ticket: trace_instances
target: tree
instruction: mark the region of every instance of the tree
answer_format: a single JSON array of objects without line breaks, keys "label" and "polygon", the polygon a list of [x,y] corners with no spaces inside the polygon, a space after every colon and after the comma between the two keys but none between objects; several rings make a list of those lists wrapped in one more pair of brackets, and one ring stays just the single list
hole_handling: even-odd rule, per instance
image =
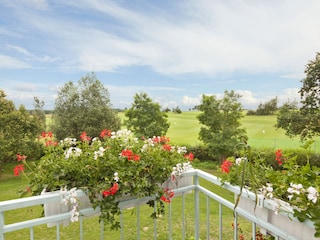
[{"label": "tree", "polygon": [[164,112],[161,112],[161,108],[159,104],[153,102],[151,98],[148,97],[146,93],[141,93],[134,96],[134,101],[130,109],[125,112],[125,116],[128,118],[125,122],[128,129],[133,130],[137,137],[146,137],[161,136],[165,135],[169,127],[169,124],[167,119],[168,115]]},{"label": "tree", "polygon": [[256,111],[256,112],[249,111],[248,114],[252,115],[253,112],[255,116],[256,115],[270,115],[274,114],[277,111],[278,107],[277,109],[278,98],[276,97],[272,99],[271,100],[264,103],[260,103]]},{"label": "tree", "polygon": [[6,99],[6,95],[4,91],[0,89],[0,168],[6,161],[11,162],[16,162],[16,154],[26,155],[30,159],[36,159],[40,157],[41,151],[39,143],[36,140],[40,131],[39,122],[27,111],[23,105],[16,109],[14,103],[11,101]]},{"label": "tree", "polygon": [[299,135],[301,140],[311,139],[316,136],[320,135],[320,53],[317,53],[315,59],[309,62],[306,66],[305,73],[307,77],[301,80],[302,86],[299,91],[300,95],[300,101],[301,107],[298,109],[291,109],[286,106],[279,113],[277,117],[277,122],[276,127],[281,128],[285,130],[287,135],[291,137]]},{"label": "tree", "polygon": [[99,136],[102,129],[117,130],[121,127],[121,122],[115,111],[111,109],[111,105],[108,91],[96,77],[95,73],[91,73],[82,78],[78,81],[78,85],[75,85],[72,81],[68,82],[59,90],[57,100],[56,98],[53,116],[53,131],[58,139],[62,139],[66,137],[79,137],[84,130],[89,136]]},{"label": "tree", "polygon": [[172,112],[179,114],[183,113],[182,112],[181,110],[177,105],[177,107],[172,109]]},{"label": "tree", "polygon": [[46,131],[46,117],[45,113],[43,109],[44,103],[45,102],[41,100],[37,97],[34,97],[34,110],[32,111],[32,115],[36,118],[39,123],[40,132],[41,131]]},{"label": "tree", "polygon": [[241,105],[238,101],[241,96],[233,91],[225,91],[223,99],[217,99],[214,95],[210,96],[202,95],[202,103],[197,107],[201,112],[197,117],[199,121],[203,126],[200,128],[199,137],[208,148],[209,154],[214,157],[219,156],[221,160],[233,154],[236,147],[240,143],[247,140],[246,131],[241,126],[240,120],[243,116],[242,111],[243,110]]}]

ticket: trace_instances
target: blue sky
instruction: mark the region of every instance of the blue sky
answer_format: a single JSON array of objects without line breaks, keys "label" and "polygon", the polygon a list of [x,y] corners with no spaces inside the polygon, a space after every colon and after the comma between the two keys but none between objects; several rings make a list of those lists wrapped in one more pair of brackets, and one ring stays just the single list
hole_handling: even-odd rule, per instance
[{"label": "blue sky", "polygon": [[93,71],[109,91],[113,107],[120,108],[131,107],[135,93],[145,92],[163,107],[177,107],[186,110],[200,103],[202,94],[216,94],[219,98],[225,90],[234,90],[242,95],[240,100],[244,108],[255,109],[257,105],[278,96],[280,104],[288,100],[299,99],[298,91],[301,86],[300,80],[304,78],[305,65],[320,51],[320,0],[271,0],[267,1],[255,0],[121,0],[117,1],[99,0],[2,0],[0,7],[0,88],[4,90],[8,99],[13,100],[17,107],[22,103],[29,109],[33,109],[33,97],[36,96],[45,102],[45,109],[53,109],[58,89],[69,81],[77,82],[81,77]]}]

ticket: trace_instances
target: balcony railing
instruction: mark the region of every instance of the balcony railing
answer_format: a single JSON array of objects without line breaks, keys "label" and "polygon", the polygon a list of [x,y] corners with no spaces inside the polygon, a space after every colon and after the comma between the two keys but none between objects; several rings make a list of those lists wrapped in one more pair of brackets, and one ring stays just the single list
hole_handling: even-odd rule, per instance
[{"label": "balcony railing", "polygon": [[[312,234],[314,227],[310,222],[302,223],[298,222],[292,217],[291,221],[304,227],[304,233],[293,234],[291,229],[285,228],[281,228],[278,223],[270,223],[269,218],[276,218],[279,216],[273,216],[263,217],[258,211],[263,208],[274,210],[276,203],[268,200],[261,200],[258,202],[257,211],[253,208],[248,210],[240,201],[240,205],[234,210],[234,196],[239,194],[239,188],[226,184],[221,187],[221,183],[217,177],[200,170],[193,170],[184,174],[183,178],[193,178],[189,185],[174,190],[175,196],[167,208],[166,214],[161,221],[150,218],[148,227],[144,227],[145,223],[141,221],[141,216],[145,214],[144,203],[152,198],[136,199],[130,199],[121,201],[119,206],[122,212],[119,219],[121,227],[118,233],[118,239],[221,239],[239,239],[239,235],[245,235],[245,239],[255,239],[258,232],[271,235],[276,239],[313,239]],[[55,202],[59,203],[61,200],[61,192],[50,194],[24,198],[0,202],[0,240],[9,239],[14,239],[15,233],[23,229],[28,229],[28,239],[42,239],[42,236],[37,236],[38,231],[35,229],[39,226],[45,226],[50,223],[55,226],[55,232],[49,230],[47,234],[53,234],[55,240],[63,239],[61,235],[62,228],[61,223],[70,219],[70,212],[61,213],[49,216],[40,216],[36,218],[11,223],[7,223],[6,218],[11,214],[12,210],[20,209]],[[81,214],[77,229],[73,228],[74,233],[73,239],[86,239],[86,230],[85,225],[88,218],[99,214],[99,209],[95,209],[88,207],[81,210]],[[96,232],[97,238],[102,239],[110,239],[109,233],[104,228],[103,224],[101,224]],[[255,194],[244,190],[242,196],[254,205]],[[125,212],[127,208],[134,208],[135,216],[125,217]],[[292,212],[289,207],[284,215],[291,214]],[[132,222],[134,222],[134,228],[132,230]],[[62,229],[69,229],[71,225]],[[288,217],[280,214],[279,217]],[[307,233],[308,231],[310,235],[303,235]],[[212,219],[214,215],[217,219]],[[221,195],[228,196],[223,198]],[[302,234],[305,238],[298,235]],[[27,239],[24,237],[20,238],[19,239]],[[94,239],[90,237],[87,239]]]}]

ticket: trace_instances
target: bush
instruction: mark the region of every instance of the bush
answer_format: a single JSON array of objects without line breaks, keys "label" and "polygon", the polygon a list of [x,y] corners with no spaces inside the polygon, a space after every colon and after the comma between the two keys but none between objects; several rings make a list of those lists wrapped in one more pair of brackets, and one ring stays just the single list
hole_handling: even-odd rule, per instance
[{"label": "bush", "polygon": [[200,161],[219,161],[219,156],[214,157],[210,156],[208,147],[203,145],[197,145],[195,146],[187,146],[188,150],[190,150],[194,155],[194,157]]}]

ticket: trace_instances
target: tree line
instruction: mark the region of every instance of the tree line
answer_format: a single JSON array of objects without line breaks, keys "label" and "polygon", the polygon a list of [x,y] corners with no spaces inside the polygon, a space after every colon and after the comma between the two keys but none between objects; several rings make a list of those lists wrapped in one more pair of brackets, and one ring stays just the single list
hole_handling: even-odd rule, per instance
[{"label": "tree line", "polygon": [[[169,126],[167,111],[162,111],[160,105],[152,100],[146,93],[136,93],[131,107],[125,110],[126,121],[122,123],[117,114],[116,110],[112,108],[109,92],[97,78],[95,74],[91,73],[83,77],[76,83],[69,81],[59,90],[52,113],[52,125],[49,127],[58,140],[68,137],[78,138],[84,130],[89,136],[99,136],[101,129],[108,129],[112,131],[119,130],[123,124],[135,133],[137,137],[145,137],[162,136],[167,133]],[[200,112],[197,118],[201,124],[199,137],[211,156],[223,158],[232,154],[236,145],[245,143],[248,139],[245,129],[241,127],[240,120],[244,117],[242,106],[239,101],[240,95],[232,91],[224,91],[224,97],[220,99],[213,95],[203,95],[201,103],[197,108]],[[12,101],[6,99],[6,93],[0,89],[0,168],[6,162],[14,161],[16,154],[27,155],[29,159],[39,159],[43,151],[42,146],[37,137],[46,130],[44,102],[36,97],[34,99],[34,110],[28,112],[22,104],[17,110]],[[277,121],[276,128],[284,129],[287,135],[291,137],[299,135],[302,141],[318,136],[320,131],[320,53],[317,53],[315,59],[307,63],[305,71],[307,77],[301,80],[302,86],[300,90],[300,108],[297,102],[287,102],[281,107],[277,109],[277,97],[263,104],[259,105],[256,111],[249,114],[265,115],[277,112]],[[178,106],[174,111],[180,113]]]}]

